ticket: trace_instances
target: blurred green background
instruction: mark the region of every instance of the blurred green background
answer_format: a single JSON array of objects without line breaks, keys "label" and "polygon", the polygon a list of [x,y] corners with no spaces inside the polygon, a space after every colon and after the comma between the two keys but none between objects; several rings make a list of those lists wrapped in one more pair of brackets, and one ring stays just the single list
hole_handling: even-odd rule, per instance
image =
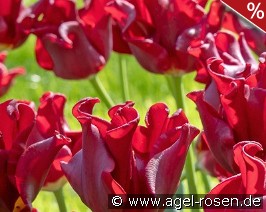
[{"label": "blurred green background", "polygon": [[[9,69],[14,67],[21,66],[25,67],[27,73],[17,78],[14,84],[6,95],[0,98],[0,102],[10,99],[20,99],[33,101],[38,108],[39,103],[39,99],[44,92],[49,91],[62,93],[67,97],[67,101],[65,109],[65,115],[66,119],[69,124],[71,129],[76,130],[80,129],[79,124],[72,115],[72,107],[81,99],[85,97],[96,97],[98,96],[88,79],[84,80],[69,81],[58,78],[52,72],[43,70],[36,62],[34,52],[35,40],[35,36],[31,36],[19,49],[10,50],[5,64]],[[122,57],[127,63],[127,70],[129,86],[130,99],[135,103],[135,107],[139,112],[141,119],[141,124],[144,124],[145,115],[150,106],[157,102],[163,102],[167,104],[170,110],[171,114],[177,110],[174,99],[169,90],[165,76],[153,74],[146,71],[138,64],[134,57],[127,55],[121,56],[113,52],[108,63],[104,69],[97,75],[116,104],[123,102],[121,86],[121,81],[119,69],[119,57]],[[52,193],[42,190],[32,205],[41,212],[52,211],[54,212],[59,211],[57,205],[56,201]],[[90,211],[81,201],[68,183],[64,187],[65,198],[68,211],[85,212]],[[186,110],[186,114],[191,124],[201,129],[201,123],[193,102],[185,97]],[[183,76],[184,89],[186,94],[192,91],[202,89],[204,86],[194,81],[195,73],[190,73]],[[94,114],[109,120],[107,114],[107,109],[103,102],[95,106]],[[199,174],[196,179],[198,184],[199,193],[206,193]],[[216,184],[216,180],[210,179],[212,186]],[[32,0],[28,0],[25,2],[29,5]]]}]

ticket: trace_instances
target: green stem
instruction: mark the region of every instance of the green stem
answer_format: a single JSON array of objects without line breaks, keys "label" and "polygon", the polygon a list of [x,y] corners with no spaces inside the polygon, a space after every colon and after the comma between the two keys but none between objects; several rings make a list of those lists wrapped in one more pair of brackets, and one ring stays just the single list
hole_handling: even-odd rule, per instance
[{"label": "green stem", "polygon": [[182,76],[174,76],[172,77],[173,81],[173,90],[174,96],[176,103],[177,108],[182,108],[185,112],[184,98],[184,94],[182,80]]},{"label": "green stem", "polygon": [[[193,153],[193,148],[189,148],[187,155],[185,166],[186,178],[187,178],[188,188],[190,194],[197,194],[197,189],[195,179],[195,172],[193,160],[193,156],[194,152]],[[180,76],[176,76],[172,77],[172,84],[173,92],[176,103],[177,108],[181,108],[184,110],[185,110],[184,99],[184,93],[183,88],[182,77]]]},{"label": "green stem", "polygon": [[128,99],[129,101],[129,90],[127,74],[127,62],[123,55],[120,54],[119,57],[119,62],[120,68],[119,66],[120,72],[121,82],[122,88],[122,92],[123,100],[125,103]]},{"label": "green stem", "polygon": [[173,91],[176,89],[174,89],[174,85],[172,76],[168,75],[165,75],[168,87],[170,91],[173,96],[177,96],[174,94],[177,92]]},{"label": "green stem", "polygon": [[208,182],[210,182],[208,178],[208,175],[201,170],[200,169],[200,174],[203,182],[204,184],[205,193],[208,193],[211,189],[210,183]]},{"label": "green stem", "polygon": [[60,212],[67,212],[65,201],[63,193],[63,189],[61,188],[58,190],[53,192],[57,201],[57,202],[59,209]]},{"label": "green stem", "polygon": [[97,76],[96,75],[91,78],[90,77],[90,81],[94,88],[97,92],[100,98],[105,104],[107,107],[108,108],[112,108],[110,107],[114,106],[114,102],[113,101],[109,95],[100,81],[99,81]]}]

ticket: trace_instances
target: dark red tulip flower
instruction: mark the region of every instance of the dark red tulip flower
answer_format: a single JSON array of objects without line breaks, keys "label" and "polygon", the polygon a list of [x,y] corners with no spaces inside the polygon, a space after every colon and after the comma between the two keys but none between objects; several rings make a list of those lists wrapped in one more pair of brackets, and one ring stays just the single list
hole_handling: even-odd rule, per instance
[{"label": "dark red tulip flower", "polygon": [[172,73],[179,74],[196,70],[197,62],[196,58],[187,52],[187,48],[196,40],[204,38],[207,32],[215,32],[220,28],[221,22],[220,17],[222,17],[222,5],[220,1],[213,1],[209,14],[204,12],[204,8],[206,1],[196,1],[188,0],[184,1],[176,0],[165,1],[155,0],[147,0],[143,1],[135,0],[123,1],[119,0],[109,4],[106,10],[111,13],[113,18],[120,27],[124,39],[128,44],[131,52],[142,66],[149,71],[156,73]]},{"label": "dark red tulip flower", "polygon": [[71,131],[64,117],[64,113],[63,113],[66,100],[65,96],[58,93],[47,92],[40,98],[40,104],[37,111],[36,120],[31,136],[33,137],[32,142],[34,143],[39,140],[44,140],[49,138],[53,136],[55,132],[59,132],[60,134],[72,139],[71,140],[71,143],[61,149],[53,162],[49,172],[42,188],[43,190],[54,191],[62,187],[66,183],[66,179],[61,169],[60,161],[69,161],[73,154],[75,154],[81,147],[81,132],[77,131]]},{"label": "dark red tulip flower", "polygon": [[43,185],[50,168],[56,156],[63,146],[68,144],[71,141],[58,133],[54,133],[54,135],[46,139],[39,139],[33,135],[33,128],[35,124],[35,114],[32,103],[14,100],[10,100],[0,104],[0,112],[1,116],[0,127],[0,155],[1,159],[0,170],[1,174],[0,179],[0,205],[1,211],[13,211],[13,207],[20,207],[20,211],[32,211],[31,203],[36,197]]},{"label": "dark red tulip flower", "polygon": [[[244,142],[237,143],[234,147],[234,160],[238,167],[239,167],[240,173],[228,178],[219,184],[211,190],[206,196],[213,199],[222,195],[223,197],[230,196],[238,199],[240,203],[243,201],[240,196],[244,196],[245,199],[250,195],[256,195],[261,198],[261,202],[265,208],[266,198],[266,189],[265,185],[266,167],[265,160],[259,156],[263,149],[262,145],[256,142],[250,141],[242,141]],[[249,212],[256,211],[265,211],[262,206],[261,208],[246,208],[241,211],[249,211]],[[233,209],[223,208],[218,211],[240,211],[240,208],[237,209]],[[217,211],[217,209],[211,208],[205,208],[204,211],[209,212],[213,211]]]},{"label": "dark red tulip flower", "polygon": [[23,1],[19,0],[0,0],[0,49],[13,48],[17,47],[23,43],[25,41],[27,37],[26,33],[24,33],[19,23],[20,21],[20,15],[24,12],[24,8],[21,3]]},{"label": "dark red tulip flower", "polygon": [[264,103],[266,96],[266,86],[265,82],[266,64],[266,55],[264,52],[259,59],[259,63],[256,70],[253,69],[251,64],[247,63],[245,67],[242,71],[236,72],[228,66],[220,59],[216,58],[212,58],[208,60],[209,73],[212,79],[211,83],[207,87],[204,91],[193,92],[189,94],[189,97],[196,103],[201,119],[203,126],[207,144],[216,159],[222,167],[233,174],[237,173],[239,171],[233,160],[233,145],[242,141],[255,141],[260,143],[265,150],[266,144],[265,129],[265,112]]},{"label": "dark red tulip flower", "polygon": [[156,104],[151,107],[147,115],[146,120],[147,127],[138,126],[139,116],[137,112],[133,107],[133,102],[127,102],[121,105],[117,105],[110,109],[108,113],[111,119],[109,122],[92,115],[93,108],[98,99],[87,98],[79,101],[73,109],[74,116],[78,119],[82,126],[83,139],[82,149],[67,163],[62,163],[62,168],[65,173],[68,180],[83,202],[94,211],[106,211],[108,203],[108,194],[139,194],[174,193],[177,189],[181,173],[189,145],[198,132],[197,129],[188,124],[186,117],[180,110],[168,119],[169,112],[167,107],[161,103]]},{"label": "dark red tulip flower", "polygon": [[4,62],[6,58],[7,54],[4,52],[0,52],[0,97],[4,95],[8,90],[12,84],[12,83],[16,76],[20,75],[25,73],[25,72],[24,68],[19,67],[8,70],[6,66],[5,67]]},{"label": "dark red tulip flower", "polygon": [[211,78],[208,73],[207,69],[207,61],[210,57],[214,57],[219,58],[223,60],[225,67],[233,73],[238,73],[242,71],[245,67],[247,62],[250,64],[252,69],[255,70],[257,67],[257,63],[252,54],[248,46],[243,33],[240,34],[237,40],[233,32],[225,31],[219,31],[214,34],[208,33],[205,39],[198,42],[194,42],[192,46],[189,47],[189,51],[193,56],[197,57],[201,64],[197,69],[197,73],[196,80],[206,84],[210,84]]},{"label": "dark red tulip flower", "polygon": [[94,211],[106,211],[108,194],[118,193],[123,194],[130,191],[132,184],[132,176],[136,167],[132,149],[132,138],[139,121],[139,116],[136,110],[132,108],[133,104],[129,102],[122,105],[118,105],[110,109],[108,113],[111,118],[110,123],[97,117],[92,116],[92,110],[95,103],[100,101],[97,99],[89,99],[83,99],[74,106],[73,111],[74,116],[78,119],[82,126],[82,149],[72,158],[68,164],[62,164],[62,168],[65,173],[68,180],[72,186],[79,195],[83,202]]},{"label": "dark red tulip flower", "polygon": [[240,33],[244,33],[246,39],[249,46],[255,53],[259,55],[264,52],[266,51],[266,36],[264,32],[253,25],[246,21],[241,17],[240,17],[234,12],[229,11],[225,13],[223,20],[223,24],[224,28],[228,29],[238,34]]},{"label": "dark red tulip flower", "polygon": [[[36,55],[37,61],[42,68],[49,70],[53,70],[56,76],[66,79],[81,79],[95,74],[103,68],[107,61],[112,48],[111,29],[111,20],[108,14],[105,13],[100,3],[93,1],[84,8],[79,11],[75,8],[75,1],[71,0],[57,0],[53,1],[41,0],[28,9],[28,12],[24,14],[22,24],[26,32],[35,34],[37,36],[36,51]],[[99,8],[102,8],[101,14]]]}]

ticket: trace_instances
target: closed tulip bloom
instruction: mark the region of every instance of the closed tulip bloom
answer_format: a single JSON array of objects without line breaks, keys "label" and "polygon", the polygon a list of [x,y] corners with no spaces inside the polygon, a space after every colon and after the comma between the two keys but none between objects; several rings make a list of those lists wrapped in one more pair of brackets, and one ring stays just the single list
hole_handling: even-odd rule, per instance
[{"label": "closed tulip bloom", "polygon": [[25,13],[22,19],[22,23],[24,30],[37,36],[37,40],[35,49],[37,61],[42,68],[53,71],[56,76],[66,79],[82,79],[93,75],[100,71],[103,68],[107,61],[112,48],[111,31],[111,24],[109,15],[104,12],[103,8],[100,14],[98,8],[101,8],[101,4],[96,3],[90,4],[85,8],[78,10],[76,8],[75,1],[71,0],[59,0],[53,1],[41,0],[28,9],[27,13]]},{"label": "closed tulip bloom", "polygon": [[147,70],[154,73],[164,74],[168,73],[178,75],[195,70],[198,65],[197,59],[192,55],[188,53],[187,48],[194,42],[205,37],[208,32],[215,32],[220,28],[222,13],[222,4],[218,1],[214,1],[209,12],[205,13],[204,8],[206,1],[194,1],[188,0],[184,1],[176,0],[165,1],[155,0],[149,0],[141,1],[137,0],[121,1],[116,0],[109,4],[106,10],[111,13],[114,20],[120,27],[122,34],[122,38],[127,42],[131,52],[142,66]]},{"label": "closed tulip bloom", "polygon": [[215,158],[220,164],[225,169],[233,174],[239,171],[233,159],[233,146],[242,141],[255,141],[261,144],[264,150],[266,146],[265,127],[265,114],[264,103],[266,96],[265,75],[266,71],[265,58],[266,54],[264,52],[259,59],[259,63],[256,69],[253,69],[251,64],[247,63],[245,67],[241,71],[235,72],[220,59],[216,58],[212,58],[208,60],[209,73],[212,79],[211,83],[206,88],[204,91],[193,92],[188,95],[196,104],[199,111],[205,134],[208,145]]},{"label": "closed tulip bloom", "polygon": [[[71,141],[62,135],[55,133],[50,137],[46,139],[41,139],[33,136],[33,128],[35,124],[35,114],[32,103],[24,101],[10,100],[0,104],[1,117],[0,126],[0,143],[1,141],[0,153],[2,158],[0,167],[1,173],[0,205],[1,211],[13,211],[14,208],[20,207],[20,211],[31,211],[32,207],[31,203],[36,197],[43,185],[50,168],[56,156],[63,146],[68,144]],[[34,137],[35,143],[31,142]]]},{"label": "closed tulip bloom", "polygon": [[139,116],[137,112],[133,107],[133,102],[126,102],[125,104],[117,105],[110,109],[108,113],[111,119],[109,122],[92,115],[92,110],[98,99],[87,98],[79,101],[73,109],[73,114],[79,121],[82,127],[82,149],[67,163],[62,163],[62,168],[71,185],[78,194],[83,202],[93,211],[106,211],[108,204],[108,194],[149,194],[154,195],[158,193],[174,193],[178,186],[186,155],[189,146],[194,137],[198,134],[198,130],[190,125],[189,125],[185,116],[181,111],[176,112],[172,117],[168,118],[168,109],[165,104],[160,103],[153,105],[148,112],[146,119],[147,126],[138,126]]}]

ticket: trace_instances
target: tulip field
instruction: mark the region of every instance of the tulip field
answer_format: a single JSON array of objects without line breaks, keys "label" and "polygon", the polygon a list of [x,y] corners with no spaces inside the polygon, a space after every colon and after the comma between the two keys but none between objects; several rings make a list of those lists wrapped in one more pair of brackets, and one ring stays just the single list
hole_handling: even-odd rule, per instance
[{"label": "tulip field", "polygon": [[[74,118],[71,111],[76,102],[85,97],[97,97],[97,93],[93,88],[87,79],[76,81],[67,81],[54,77],[53,72],[47,72],[41,69],[36,62],[33,49],[34,47],[34,39],[32,36],[23,46],[10,52],[6,62],[7,67],[11,68],[18,66],[23,66],[27,70],[27,74],[18,77],[16,81],[7,94],[1,98],[1,102],[11,99],[23,99],[33,101],[38,107],[39,103],[39,99],[44,92],[51,91],[66,94],[67,100],[65,111],[65,116],[72,130],[77,130],[80,128],[79,124]],[[170,107],[170,113],[174,113],[175,109],[175,104],[174,99],[170,94],[167,85],[165,77],[147,72],[141,67],[133,57],[126,55],[121,56],[126,60],[127,64],[130,95],[139,111],[141,119],[140,121],[144,123],[146,112],[150,105],[156,102],[164,102]],[[104,71],[100,73],[100,77],[110,94],[117,103],[123,102],[123,96],[121,91],[119,69],[119,54],[113,53],[112,58],[104,69]],[[53,193],[46,191],[41,191],[39,195],[33,204],[40,211],[58,211],[57,203]],[[66,199],[66,203],[68,211],[72,211],[81,212],[90,211],[82,202],[73,190],[69,184],[64,186],[64,194]],[[196,126],[201,127],[198,114],[194,105],[190,99],[185,99],[188,106],[188,111],[187,115],[191,123]],[[203,86],[197,82],[193,83],[189,83],[195,76],[194,72],[184,77],[184,88],[187,93],[196,89],[201,89]],[[101,103],[94,109],[96,114],[107,119],[106,106]],[[216,179],[208,178],[213,181],[213,186],[217,182]],[[199,175],[199,182],[201,180]],[[202,185],[203,192],[204,190]]]},{"label": "tulip field", "polygon": [[[47,0],[0,0],[0,212],[64,212],[147,211],[179,211],[183,209],[208,212],[218,211],[265,211],[266,197],[266,135],[265,101],[266,97],[266,34],[239,16],[220,0]],[[255,14],[261,3],[257,7],[252,3]]]}]

